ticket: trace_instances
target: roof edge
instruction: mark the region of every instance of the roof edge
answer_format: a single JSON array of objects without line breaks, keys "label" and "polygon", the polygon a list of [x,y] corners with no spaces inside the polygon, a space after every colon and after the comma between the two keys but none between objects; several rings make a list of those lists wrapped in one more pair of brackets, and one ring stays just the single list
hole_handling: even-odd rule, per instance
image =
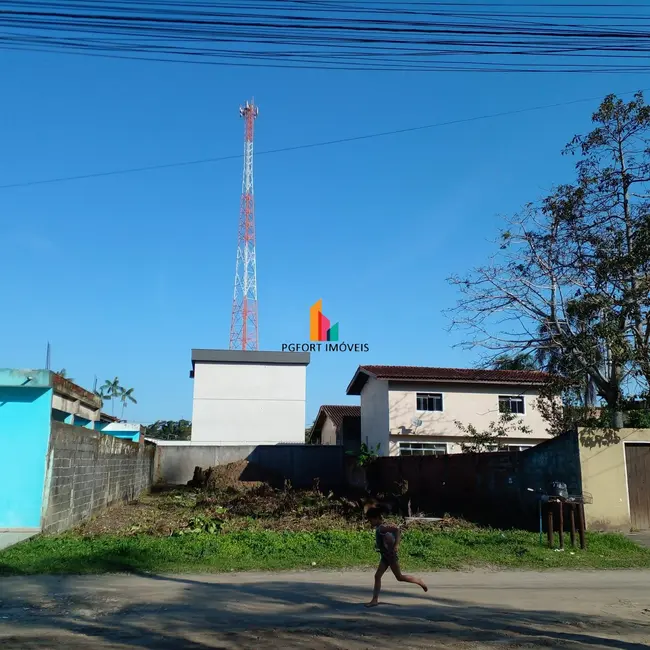
[{"label": "roof edge", "polygon": [[542,380],[518,380],[510,379],[492,380],[470,379],[433,378],[394,378],[382,377],[381,375],[377,378],[385,381],[399,383],[429,383],[452,384],[471,384],[494,385],[541,386],[545,385],[546,382]]},{"label": "roof edge", "polygon": [[346,395],[361,395],[362,390],[369,378],[373,377],[376,378],[376,376],[368,370],[359,365],[356,371],[346,390]]},{"label": "roof edge", "polygon": [[193,371],[196,363],[236,364],[279,365],[302,365],[307,366],[310,362],[310,353],[306,352],[289,352],[267,351],[237,350],[205,349],[192,349],[191,357]]}]

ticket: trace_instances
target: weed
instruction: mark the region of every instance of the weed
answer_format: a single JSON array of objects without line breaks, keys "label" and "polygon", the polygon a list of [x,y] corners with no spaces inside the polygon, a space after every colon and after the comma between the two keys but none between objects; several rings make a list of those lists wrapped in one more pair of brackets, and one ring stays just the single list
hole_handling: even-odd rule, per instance
[{"label": "weed", "polygon": [[[367,530],[326,530],[318,532],[294,532],[246,529],[232,532],[213,529],[206,518],[193,522],[192,534],[157,537],[147,535],[82,537],[75,533],[52,537],[42,536],[0,552],[0,575],[129,572],[133,571],[162,572],[273,570],[312,568],[314,561],[319,568],[370,567],[377,563],[372,532]],[[650,567],[650,549],[640,547],[622,535],[591,533],[587,536],[588,550],[557,553],[539,544],[537,534],[527,532],[484,529],[439,530],[407,529],[400,551],[404,568],[414,570],[460,569],[476,567],[493,567],[542,570],[556,568],[577,569]]]}]

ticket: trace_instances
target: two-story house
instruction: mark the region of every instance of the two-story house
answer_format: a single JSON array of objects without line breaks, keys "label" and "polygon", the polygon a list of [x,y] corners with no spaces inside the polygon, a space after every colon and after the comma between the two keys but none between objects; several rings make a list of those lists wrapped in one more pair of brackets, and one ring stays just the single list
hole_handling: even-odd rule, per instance
[{"label": "two-story house", "polygon": [[379,455],[422,455],[459,453],[464,436],[456,425],[456,420],[483,431],[505,411],[512,413],[523,420],[532,433],[503,438],[501,446],[519,449],[535,445],[551,437],[547,432],[547,425],[535,403],[541,387],[548,377],[544,372],[522,371],[369,365],[359,367],[347,389],[347,395],[359,395],[361,400],[361,441],[374,448],[379,444]]}]

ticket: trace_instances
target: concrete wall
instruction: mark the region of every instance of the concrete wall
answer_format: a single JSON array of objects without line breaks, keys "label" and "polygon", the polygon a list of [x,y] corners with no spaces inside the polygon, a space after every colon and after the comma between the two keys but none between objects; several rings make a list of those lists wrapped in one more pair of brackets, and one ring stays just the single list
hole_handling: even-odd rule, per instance
[{"label": "concrete wall", "polygon": [[242,445],[210,446],[164,445],[157,447],[155,465],[155,482],[165,484],[185,484],[192,479],[196,465],[203,468],[243,460],[247,460],[278,475],[280,482],[285,479],[290,480],[294,487],[311,487],[317,477],[323,486],[340,486],[345,482],[344,457],[343,446],[319,445],[302,445],[274,445],[264,446]]},{"label": "concrete wall", "polygon": [[215,445],[253,445],[304,442],[306,385],[306,365],[204,363],[196,362],[194,372],[194,391],[192,429],[192,441]]},{"label": "concrete wall", "polygon": [[379,444],[379,455],[389,455],[389,413],[388,382],[375,379],[370,377],[361,391],[361,442],[374,449]]},{"label": "concrete wall", "polygon": [[[392,435],[458,436],[459,430],[454,424],[456,420],[473,425],[480,430],[486,429],[490,423],[500,418],[498,396],[523,396],[525,403],[525,413],[518,417],[532,430],[531,439],[538,441],[545,440],[551,437],[547,432],[547,424],[534,404],[540,392],[532,388],[519,388],[511,386],[490,386],[466,384],[462,385],[437,383],[425,384],[421,383],[409,384],[400,382],[389,384],[389,427]],[[443,398],[443,411],[439,412],[417,411],[416,393],[441,393]],[[422,421],[422,425],[416,426],[411,422],[414,418]]]},{"label": "concrete wall", "polygon": [[[593,529],[612,530],[629,530],[631,524],[627,480],[627,472],[625,454],[625,442],[650,442],[650,429],[623,429],[617,432],[620,441],[616,442],[599,441],[598,436],[589,435],[582,430],[580,435],[581,441],[580,452],[584,490],[592,495],[593,503],[585,507],[587,524]],[[647,487],[650,491],[650,480]]]},{"label": "concrete wall", "polygon": [[40,529],[45,472],[45,460],[48,444],[52,395],[52,388],[32,388],[20,387],[0,387],[0,529],[15,529],[36,530]]},{"label": "concrete wall", "polygon": [[144,490],[152,486],[155,449],[153,445],[138,444],[94,431],[53,421],[47,458],[47,468],[43,509],[43,531],[48,532],[60,532],[70,528],[112,504],[136,498]]}]

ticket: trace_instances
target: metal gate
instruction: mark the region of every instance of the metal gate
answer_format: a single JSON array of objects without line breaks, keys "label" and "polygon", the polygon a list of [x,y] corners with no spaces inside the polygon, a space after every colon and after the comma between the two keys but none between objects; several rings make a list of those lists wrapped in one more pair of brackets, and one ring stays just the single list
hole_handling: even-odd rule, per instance
[{"label": "metal gate", "polygon": [[629,507],[632,527],[639,530],[650,529],[650,444],[633,444],[627,443],[625,449]]}]

